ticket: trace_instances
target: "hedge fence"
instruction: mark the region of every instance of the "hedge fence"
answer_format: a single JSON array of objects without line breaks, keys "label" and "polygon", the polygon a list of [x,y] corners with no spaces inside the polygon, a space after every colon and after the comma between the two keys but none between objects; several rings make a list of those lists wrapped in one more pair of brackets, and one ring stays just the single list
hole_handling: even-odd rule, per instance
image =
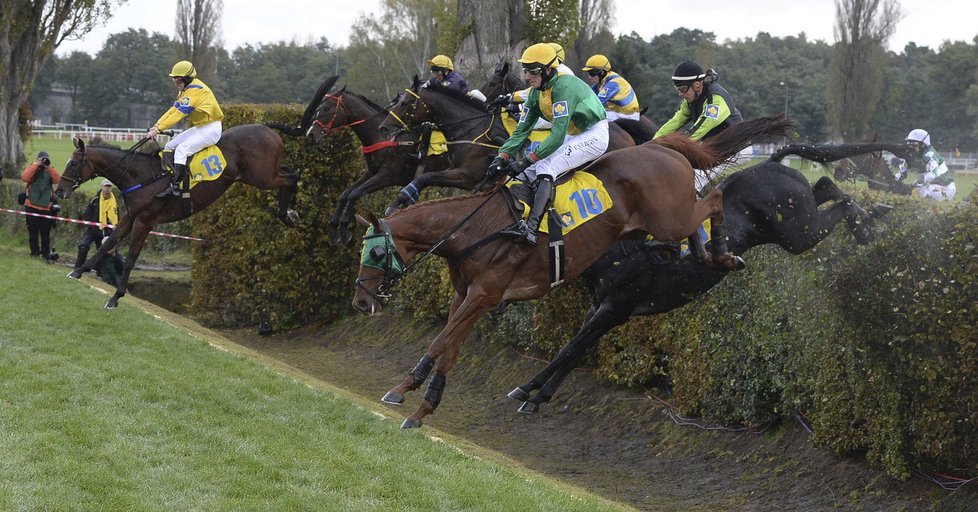
[{"label": "hedge fence", "polygon": [[[877,241],[858,247],[843,225],[812,251],[795,257],[768,245],[747,252],[748,270],[731,275],[704,296],[671,313],[633,319],[609,333],[585,364],[609,381],[628,386],[670,385],[673,401],[683,412],[721,423],[762,423],[803,414],[815,429],[814,442],[842,453],[866,451],[868,459],[896,478],[908,477],[908,467],[976,476],[978,470],[978,207],[969,205],[932,205],[912,199],[852,192],[862,205],[884,200],[896,208],[876,225]],[[192,310],[199,319],[216,326],[247,326],[268,319],[283,327],[330,321],[353,312],[349,305],[357,267],[359,243],[334,248],[327,245],[326,224],[340,192],[358,176],[363,164],[358,145],[347,131],[314,148],[286,136],[286,165],[301,174],[299,198],[300,227],[288,230],[274,217],[275,193],[235,185],[215,205],[193,217],[193,234],[207,240],[194,246]],[[575,332],[589,303],[589,291],[576,281],[535,302],[513,304],[481,321],[479,328],[483,342],[551,358]],[[390,308],[397,313],[443,322],[452,293],[444,260],[429,258],[398,283]],[[270,121],[297,124],[302,107],[234,105],[226,109],[225,125]],[[393,190],[363,202],[363,208],[380,211],[397,193]]]}]

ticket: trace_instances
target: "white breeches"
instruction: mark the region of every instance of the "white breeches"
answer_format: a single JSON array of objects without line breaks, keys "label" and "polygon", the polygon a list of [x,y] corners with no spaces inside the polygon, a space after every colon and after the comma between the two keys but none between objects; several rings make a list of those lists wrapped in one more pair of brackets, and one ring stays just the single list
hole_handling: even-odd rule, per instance
[{"label": "white breeches", "polygon": [[215,144],[219,141],[222,133],[222,125],[221,121],[215,121],[202,125],[192,127],[176,135],[165,145],[165,149],[170,150],[174,150],[174,164],[186,165],[189,157],[195,153],[205,148]]}]

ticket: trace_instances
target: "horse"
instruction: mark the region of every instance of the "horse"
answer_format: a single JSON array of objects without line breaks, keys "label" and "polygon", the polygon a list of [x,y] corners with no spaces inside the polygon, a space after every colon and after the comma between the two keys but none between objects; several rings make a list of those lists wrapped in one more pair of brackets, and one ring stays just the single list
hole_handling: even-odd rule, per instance
[{"label": "horse", "polygon": [[[353,215],[356,203],[360,197],[391,186],[407,186],[419,173],[443,171],[451,166],[451,160],[448,153],[433,155],[420,155],[421,148],[413,141],[400,143],[389,140],[379,132],[379,125],[388,112],[387,108],[381,107],[368,99],[344,88],[331,92],[338,77],[332,75],[322,83],[306,108],[299,127],[294,127],[278,123],[264,123],[291,136],[305,136],[309,144],[320,144],[330,135],[344,128],[350,128],[360,141],[366,165],[362,174],[355,182],[343,191],[328,224],[329,245],[350,242],[353,233],[348,228],[354,221]],[[505,77],[504,73],[498,78],[491,77],[482,90],[487,94],[495,95],[507,91],[515,90],[519,83]],[[409,187],[403,194],[412,192]]]},{"label": "horse", "polygon": [[264,190],[278,189],[278,217],[287,227],[294,227],[299,217],[294,209],[298,177],[281,166],[284,153],[282,140],[270,128],[260,125],[243,125],[230,128],[223,133],[217,145],[225,157],[226,165],[217,180],[198,182],[189,192],[189,208],[182,197],[155,198],[156,193],[168,186],[170,173],[161,170],[161,162],[157,156],[109,147],[87,146],[81,138],[74,140],[75,150],[65,168],[55,193],[61,198],[67,198],[83,183],[97,176],[103,176],[121,190],[125,198],[126,210],[112,234],[96,253],[78,269],[72,271],[67,277],[76,279],[97,266],[101,260],[119,241],[132,234],[130,249],[117,290],[105,305],[105,309],[115,309],[120,298],[126,294],[129,276],[149,233],[159,224],[181,220],[209,206],[234,183],[239,181]]},{"label": "horse", "polygon": [[[901,146],[881,144],[859,144],[832,146],[791,145],[782,148],[766,161],[730,175],[716,187],[723,191],[724,229],[727,235],[727,247],[733,254],[742,255],[750,248],[765,244],[776,244],[789,253],[797,255],[813,248],[827,236],[840,221],[845,220],[857,243],[866,245],[873,237],[870,227],[873,220],[890,209],[884,205],[876,205],[868,211],[859,206],[828,177],[822,176],[813,187],[802,173],[779,163],[786,155],[795,154],[809,160],[825,163],[872,152],[902,150]],[[663,257],[661,246],[633,240],[623,240],[618,242],[583,274],[592,292],[593,302],[579,331],[542,371],[507,394],[511,398],[523,402],[517,410],[522,413],[536,413],[541,403],[549,402],[561,383],[605,334],[635,315],[659,314],[677,309],[710,290],[726,276],[728,272],[714,270],[695,263],[689,258]],[[818,206],[833,201],[831,206],[820,210]]]},{"label": "horse", "polygon": [[[510,137],[503,123],[502,113],[496,112],[487,112],[483,102],[468,97],[458,91],[437,85],[421,87],[422,83],[415,75],[412,85],[392,108],[389,116],[380,126],[381,132],[395,135],[400,132],[413,133],[425,123],[432,123],[438,126],[448,141],[453,167],[442,171],[426,173],[415,178],[404,190],[412,190],[413,194],[400,193],[385,214],[414,203],[417,197],[416,192],[428,186],[444,186],[471,190],[484,183],[486,169],[491,161],[498,153],[498,148]],[[609,126],[609,139],[608,152],[618,149],[635,145],[634,139],[612,122]]]},{"label": "horse", "polygon": [[[395,212],[381,221],[370,215],[371,227],[364,239],[359,272],[356,280],[353,308],[372,315],[382,310],[382,298],[405,270],[405,264],[432,254],[446,258],[455,295],[451,303],[447,323],[406,379],[383,397],[383,402],[403,404],[405,393],[418,388],[435,369],[421,405],[402,423],[402,428],[420,428],[424,417],[434,412],[441,400],[447,375],[455,363],[460,347],[479,318],[503,301],[530,300],[546,295],[552,288],[548,263],[549,242],[530,247],[499,237],[499,231],[516,219],[511,197],[506,188],[498,186],[491,191],[421,203]],[[722,192],[714,189],[697,201],[691,165],[713,167],[761,137],[785,133],[792,123],[781,117],[747,121],[700,145],[684,135],[674,134],[649,143],[604,154],[583,169],[602,182],[610,202],[591,201],[587,211],[595,216],[563,236],[566,260],[562,269],[566,279],[572,279],[592,265],[617,239],[649,233],[662,241],[678,241],[692,234],[707,217],[712,220],[715,240],[724,240],[719,230],[722,223]],[[732,256],[721,242],[712,245],[712,255],[697,254],[703,263],[726,269],[741,268],[743,262]]]},{"label": "horse", "polygon": [[[857,154],[841,160],[833,170],[833,174],[836,180],[847,180],[853,182],[860,180],[866,181],[868,186],[872,190],[881,190],[900,195],[910,195],[912,191],[912,186],[897,179],[882,155],[882,150],[869,153]],[[887,147],[895,147],[899,153],[892,154],[906,154],[899,145],[891,145]],[[875,135],[871,141],[862,144],[872,144],[876,143]]]}]

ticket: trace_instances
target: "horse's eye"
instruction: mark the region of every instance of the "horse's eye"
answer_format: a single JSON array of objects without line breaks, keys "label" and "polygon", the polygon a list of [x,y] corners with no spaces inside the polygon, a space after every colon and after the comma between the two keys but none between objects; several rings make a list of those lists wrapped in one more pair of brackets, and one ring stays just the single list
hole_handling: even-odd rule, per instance
[{"label": "horse's eye", "polygon": [[372,259],[376,261],[380,261],[384,259],[387,253],[386,249],[380,246],[376,246],[369,250],[369,255]]}]

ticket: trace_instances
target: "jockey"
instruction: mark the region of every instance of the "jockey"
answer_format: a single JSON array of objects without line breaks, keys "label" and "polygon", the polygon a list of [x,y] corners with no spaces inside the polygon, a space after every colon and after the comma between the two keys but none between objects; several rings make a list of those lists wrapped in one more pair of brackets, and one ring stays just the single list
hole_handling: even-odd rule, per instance
[{"label": "jockey", "polygon": [[162,158],[172,164],[173,172],[170,187],[156,195],[162,198],[170,194],[179,195],[179,183],[188,170],[187,161],[194,153],[218,143],[222,133],[222,120],[224,115],[214,95],[207,85],[197,78],[197,71],[190,61],[180,61],[174,65],[169,75],[172,79],[179,92],[173,105],[154,125],[144,137],[155,139],[159,132],[166,130],[185,118],[191,127],[172,138],[165,146]]},{"label": "jockey", "polygon": [[610,62],[604,55],[596,54],[589,58],[582,70],[587,73],[587,80],[607,111],[607,119],[611,121],[622,118],[638,121],[640,117],[640,106],[634,91],[628,82],[618,74],[612,71]]},{"label": "jockey", "polygon": [[[501,232],[531,244],[536,245],[537,230],[552,198],[554,182],[559,176],[583,165],[602,155],[608,147],[608,123],[602,106],[587,84],[572,74],[559,75],[557,71],[559,65],[557,54],[553,47],[545,43],[537,43],[526,49],[519,60],[523,67],[525,78],[531,87],[517,129],[503,145],[487,170],[487,180],[495,180],[506,170],[511,177],[521,176],[523,182],[534,182],[535,194],[529,218]],[[517,161],[513,158],[527,139],[537,119],[542,117],[553,123],[550,135],[525,157]]]},{"label": "jockey", "polygon": [[[688,60],[678,64],[673,73],[672,80],[678,94],[682,98],[677,113],[656,132],[654,139],[680,130],[684,126],[693,123],[685,130],[693,140],[703,140],[713,136],[727,128],[741,123],[743,119],[730,94],[717,82],[718,76],[712,68],[705,72],[697,63]],[[709,182],[710,172],[696,172],[696,186],[699,191]],[[741,158],[754,155],[751,147],[741,151]]]},{"label": "jockey", "polygon": [[431,77],[423,86],[428,87],[437,84],[443,87],[456,90],[484,102],[487,101],[485,97],[478,89],[469,90],[467,83],[461,75],[454,70],[454,66],[452,61],[449,57],[440,54],[427,61],[430,67]]},{"label": "jockey", "polygon": [[[956,190],[953,170],[949,169],[944,160],[931,144],[929,133],[922,129],[914,129],[906,136],[906,142],[915,152],[915,156],[920,156],[922,163],[921,175],[913,185],[917,190],[919,197],[932,199],[937,201],[950,200],[955,196]],[[910,165],[910,160],[906,163]]]},{"label": "jockey", "polygon": [[[529,87],[523,90],[515,91],[511,94],[505,94],[500,96],[497,104],[501,106],[506,105],[505,109],[511,112],[514,117],[518,116],[523,104],[529,95],[533,87]],[[563,47],[557,43],[546,43],[556,51],[558,65],[556,69],[557,75],[572,75],[573,71],[567,66],[563,62],[565,58],[565,53]],[[542,117],[537,120],[533,130],[549,130],[551,127],[551,123]]]}]

